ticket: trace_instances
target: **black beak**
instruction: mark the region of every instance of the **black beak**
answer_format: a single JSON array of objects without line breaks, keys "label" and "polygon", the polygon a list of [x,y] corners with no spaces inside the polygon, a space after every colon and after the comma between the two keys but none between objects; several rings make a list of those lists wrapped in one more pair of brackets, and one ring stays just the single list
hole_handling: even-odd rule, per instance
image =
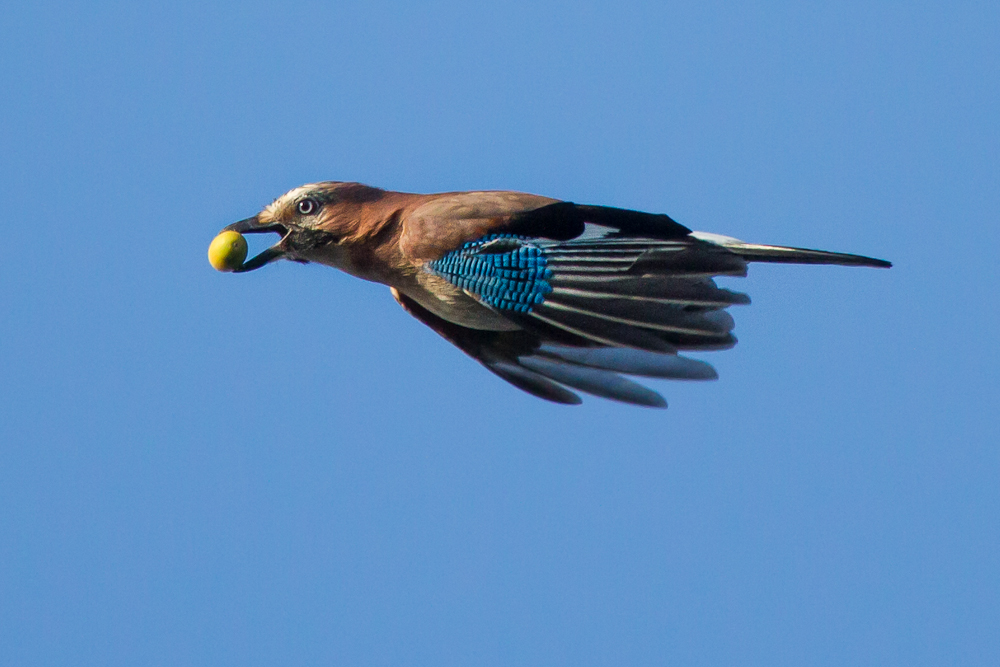
[{"label": "black beak", "polygon": [[273,232],[281,234],[282,238],[277,243],[245,262],[232,272],[236,273],[254,270],[282,257],[285,253],[282,243],[288,235],[289,231],[285,226],[277,223],[261,223],[257,215],[226,226],[222,231],[233,231],[243,234]]}]

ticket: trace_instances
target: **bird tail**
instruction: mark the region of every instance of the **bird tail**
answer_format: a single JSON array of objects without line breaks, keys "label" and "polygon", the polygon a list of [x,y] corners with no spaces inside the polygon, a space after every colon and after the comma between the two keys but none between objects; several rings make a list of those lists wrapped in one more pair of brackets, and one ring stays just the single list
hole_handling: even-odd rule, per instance
[{"label": "bird tail", "polygon": [[863,266],[879,268],[890,268],[893,264],[884,260],[859,255],[790,247],[747,243],[730,237],[702,232],[695,232],[690,235],[701,240],[723,247],[746,260],[754,262],[808,264],[819,264],[853,266]]}]

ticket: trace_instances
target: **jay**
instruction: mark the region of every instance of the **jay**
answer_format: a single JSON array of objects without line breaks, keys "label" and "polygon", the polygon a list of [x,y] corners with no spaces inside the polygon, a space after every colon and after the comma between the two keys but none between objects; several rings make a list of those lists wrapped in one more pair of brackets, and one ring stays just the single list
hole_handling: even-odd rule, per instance
[{"label": "jay", "polygon": [[728,349],[736,343],[728,306],[750,303],[746,294],[717,287],[714,276],[745,276],[749,261],[887,267],[890,262],[857,255],[750,243],[719,235],[692,231],[666,215],[575,203],[514,191],[453,192],[427,195],[393,192],[351,182],[320,182],[291,189],[256,215],[224,228],[241,233],[277,232],[281,240],[235,269],[238,273],[257,269],[277,259],[324,264],[385,285],[405,310],[507,382],[535,396],[562,404],[580,404],[577,391],[632,404],[665,408],[661,395],[625,376],[696,380],[716,379],[715,369],[704,361],[682,356],[678,352]]}]

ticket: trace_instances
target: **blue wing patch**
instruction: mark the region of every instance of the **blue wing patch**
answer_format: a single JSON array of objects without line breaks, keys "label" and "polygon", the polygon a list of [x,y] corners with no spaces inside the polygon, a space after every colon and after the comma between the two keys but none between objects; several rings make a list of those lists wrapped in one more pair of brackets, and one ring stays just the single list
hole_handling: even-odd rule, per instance
[{"label": "blue wing patch", "polygon": [[552,271],[548,268],[544,250],[538,246],[527,242],[526,237],[509,234],[489,235],[464,245],[427,265],[429,270],[461,288],[477,295],[485,303],[497,309],[526,313],[531,312],[533,305],[542,303],[552,288],[547,279],[552,277]]}]

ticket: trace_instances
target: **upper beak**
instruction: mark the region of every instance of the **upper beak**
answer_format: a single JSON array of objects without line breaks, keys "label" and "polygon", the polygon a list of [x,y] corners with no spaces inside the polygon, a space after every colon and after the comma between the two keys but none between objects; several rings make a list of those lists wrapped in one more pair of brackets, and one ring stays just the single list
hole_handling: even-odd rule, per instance
[{"label": "upper beak", "polygon": [[284,256],[286,250],[283,243],[289,234],[289,230],[283,225],[276,223],[262,223],[257,215],[226,226],[222,231],[233,231],[243,234],[274,232],[281,234],[281,239],[275,244],[254,257],[246,261],[232,272],[244,272],[254,270]]}]

